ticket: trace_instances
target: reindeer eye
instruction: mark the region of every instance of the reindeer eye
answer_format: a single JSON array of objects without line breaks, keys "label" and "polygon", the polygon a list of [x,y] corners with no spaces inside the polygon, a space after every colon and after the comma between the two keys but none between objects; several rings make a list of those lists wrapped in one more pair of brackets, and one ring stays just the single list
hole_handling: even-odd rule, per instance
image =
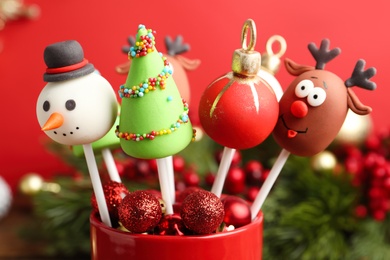
[{"label": "reindeer eye", "polygon": [[320,106],[325,101],[326,97],[326,93],[324,89],[319,87],[315,87],[309,94],[307,98],[308,103],[312,106],[315,107]]},{"label": "reindeer eye", "polygon": [[295,89],[295,93],[297,97],[302,98],[307,97],[311,91],[314,87],[314,83],[310,80],[301,80],[297,85]]}]

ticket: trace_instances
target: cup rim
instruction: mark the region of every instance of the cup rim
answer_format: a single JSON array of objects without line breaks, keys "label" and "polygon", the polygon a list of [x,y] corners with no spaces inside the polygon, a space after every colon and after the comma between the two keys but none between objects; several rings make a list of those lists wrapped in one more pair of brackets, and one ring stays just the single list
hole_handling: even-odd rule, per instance
[{"label": "cup rim", "polygon": [[210,239],[221,238],[234,235],[239,234],[260,224],[263,222],[263,213],[260,211],[256,218],[249,224],[242,226],[231,231],[214,233],[205,235],[187,235],[183,236],[163,235],[156,235],[140,234],[132,233],[124,231],[109,227],[102,223],[98,216],[98,212],[93,211],[90,216],[90,224],[100,229],[106,230],[108,232],[114,232],[119,235],[128,236],[139,239],[158,240],[181,240],[185,239],[190,240],[199,240]]}]

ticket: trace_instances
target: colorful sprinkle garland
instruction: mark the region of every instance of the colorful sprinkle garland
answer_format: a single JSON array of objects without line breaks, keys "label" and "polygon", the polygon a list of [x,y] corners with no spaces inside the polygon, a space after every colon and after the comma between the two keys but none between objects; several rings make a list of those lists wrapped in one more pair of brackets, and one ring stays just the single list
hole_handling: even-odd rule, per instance
[{"label": "colorful sprinkle garland", "polygon": [[[135,46],[132,46],[129,51],[128,55],[129,59],[131,59],[145,56],[149,53],[154,51],[155,39],[151,29],[147,29],[147,34],[145,35],[141,35],[140,37],[140,41],[135,42]],[[139,25],[139,30],[145,28],[145,26],[143,25]]]},{"label": "colorful sprinkle garland", "polygon": [[[179,129],[182,124],[188,123],[189,119],[188,114],[189,111],[188,104],[184,99],[182,99],[184,112],[180,115],[178,120],[170,126],[170,128],[159,130],[160,131],[153,130],[148,133],[144,133],[140,134],[138,133],[134,133],[120,132],[119,129],[119,125],[116,126],[116,130],[115,131],[116,135],[118,138],[122,138],[126,140],[138,141],[149,140],[154,140],[155,138],[156,137],[173,133],[174,132]],[[195,134],[196,132],[194,130],[193,135],[193,141],[195,138]]]},{"label": "colorful sprinkle garland", "polygon": [[119,90],[118,93],[121,98],[137,98],[142,97],[146,94],[157,89],[158,86],[161,90],[164,90],[166,86],[166,80],[173,72],[168,61],[166,57],[162,57],[164,63],[164,67],[162,71],[157,77],[153,78],[146,79],[145,81],[141,83],[137,86],[134,86],[130,88],[125,88],[125,85],[121,85]]}]

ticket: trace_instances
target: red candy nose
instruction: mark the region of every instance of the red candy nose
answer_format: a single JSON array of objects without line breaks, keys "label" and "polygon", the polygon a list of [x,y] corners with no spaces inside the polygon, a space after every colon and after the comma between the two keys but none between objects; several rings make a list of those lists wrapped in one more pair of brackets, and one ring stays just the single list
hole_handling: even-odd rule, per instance
[{"label": "red candy nose", "polygon": [[290,108],[291,112],[294,116],[298,118],[302,118],[306,116],[308,112],[308,108],[306,104],[302,101],[298,100],[293,102]]}]

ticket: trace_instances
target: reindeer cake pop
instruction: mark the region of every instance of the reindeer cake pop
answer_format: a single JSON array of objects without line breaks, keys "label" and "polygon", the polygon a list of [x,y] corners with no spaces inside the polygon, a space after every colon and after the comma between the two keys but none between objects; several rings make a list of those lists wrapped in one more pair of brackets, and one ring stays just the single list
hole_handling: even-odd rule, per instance
[{"label": "reindeer cake pop", "polygon": [[333,141],[340,129],[346,117],[348,109],[360,115],[365,115],[371,113],[371,108],[362,104],[358,98],[350,87],[356,86],[373,91],[376,87],[375,83],[368,80],[376,73],[375,68],[370,68],[365,71],[363,69],[365,64],[365,60],[359,60],[356,65],[351,77],[344,82],[340,77],[333,73],[324,69],[326,63],[339,55],[340,51],[338,48],[328,51],[329,41],[326,39],[322,41],[320,48],[317,49],[314,43],[309,44],[309,49],[318,64],[314,67],[299,65],[289,59],[285,59],[286,70],[292,75],[297,76],[285,92],[280,102],[280,106],[279,119],[273,132],[273,136],[278,144],[293,154],[301,156],[312,156],[322,151]]},{"label": "reindeer cake pop", "polygon": [[117,116],[117,102],[115,94],[110,84],[101,76],[94,72],[94,66],[85,59],[83,50],[81,46],[77,41],[72,40],[55,43],[46,47],[44,51],[44,59],[47,66],[46,72],[43,77],[44,81],[48,82],[41,92],[38,98],[36,108],[36,112],[40,126],[50,138],[59,143],[67,145],[83,145],[85,155],[93,186],[96,196],[102,220],[105,224],[111,225],[101,183],[93,153],[91,143],[103,137],[109,130],[112,126]]},{"label": "reindeer cake pop", "polygon": [[349,109],[360,115],[365,115],[370,113],[372,109],[367,106],[363,105],[350,87],[356,86],[373,91],[377,85],[369,79],[377,73],[375,68],[364,69],[365,61],[361,59],[357,62],[350,78],[345,81],[335,74],[324,69],[326,63],[338,56],[341,52],[339,48],[329,50],[329,40],[324,39],[318,49],[314,43],[310,43],[308,47],[317,64],[315,67],[297,64],[289,59],[285,59],[286,70],[292,75],[296,76],[283,95],[279,103],[279,118],[274,130],[273,135],[277,143],[283,148],[261,189],[251,207],[252,219],[256,216],[278,176],[290,154],[301,156],[312,156],[324,150],[334,140],[342,125]]}]

